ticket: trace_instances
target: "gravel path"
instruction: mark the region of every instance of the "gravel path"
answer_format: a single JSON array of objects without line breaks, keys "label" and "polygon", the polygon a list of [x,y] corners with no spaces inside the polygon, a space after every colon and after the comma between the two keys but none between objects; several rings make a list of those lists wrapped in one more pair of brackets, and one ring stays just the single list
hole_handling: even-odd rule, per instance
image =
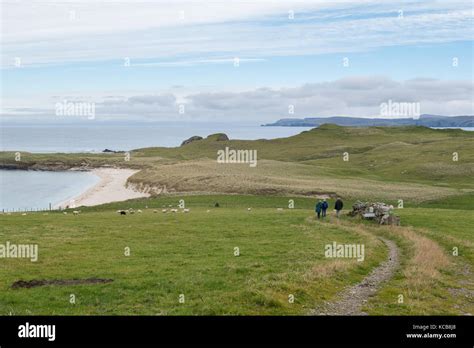
[{"label": "gravel path", "polygon": [[364,312],[361,309],[368,300],[370,296],[374,295],[379,288],[381,283],[390,279],[399,265],[399,252],[395,242],[384,238],[379,238],[385,243],[389,249],[389,258],[377,267],[365,278],[359,283],[343,291],[339,296],[339,300],[335,302],[328,302],[323,310],[315,310],[313,314],[316,315],[350,315],[354,316],[359,315],[368,315]]}]

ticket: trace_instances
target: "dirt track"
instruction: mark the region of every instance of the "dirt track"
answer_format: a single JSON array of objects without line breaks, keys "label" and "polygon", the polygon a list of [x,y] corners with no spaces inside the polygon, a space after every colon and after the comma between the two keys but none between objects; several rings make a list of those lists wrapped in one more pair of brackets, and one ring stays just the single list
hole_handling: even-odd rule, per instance
[{"label": "dirt track", "polygon": [[399,265],[399,250],[394,241],[379,237],[386,244],[389,249],[389,255],[388,259],[377,267],[365,278],[359,283],[343,291],[339,296],[340,299],[335,302],[328,302],[323,310],[316,310],[311,314],[316,315],[368,315],[361,310],[363,306],[368,300],[379,288],[381,283],[390,279]]}]

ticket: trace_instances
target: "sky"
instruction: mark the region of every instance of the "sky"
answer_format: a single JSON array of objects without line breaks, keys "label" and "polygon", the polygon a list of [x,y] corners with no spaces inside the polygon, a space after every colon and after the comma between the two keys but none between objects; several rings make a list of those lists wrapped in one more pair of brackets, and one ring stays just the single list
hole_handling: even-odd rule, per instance
[{"label": "sky", "polygon": [[135,1],[128,0],[70,1],[1,1],[1,103],[0,120],[8,122],[89,122],[93,119],[80,114],[66,116],[57,114],[57,103],[94,104],[95,121],[114,122],[192,121],[249,122],[264,123],[283,118],[322,117],[330,116],[389,117],[380,113],[382,103],[418,103],[421,114],[456,115],[473,115],[473,1],[362,1],[213,0]]}]

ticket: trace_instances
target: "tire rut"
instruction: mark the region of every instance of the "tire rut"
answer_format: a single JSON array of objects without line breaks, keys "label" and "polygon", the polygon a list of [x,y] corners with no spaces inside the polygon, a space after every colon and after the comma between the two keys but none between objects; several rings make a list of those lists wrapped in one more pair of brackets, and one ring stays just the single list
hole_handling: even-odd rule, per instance
[{"label": "tire rut", "polygon": [[379,237],[387,246],[389,250],[389,254],[388,259],[375,268],[370,274],[359,283],[349,288],[342,291],[339,296],[339,300],[326,303],[323,309],[318,309],[312,312],[313,315],[348,315],[352,316],[363,315],[369,315],[362,311],[362,307],[366,304],[369,298],[375,294],[380,287],[382,283],[392,278],[396,270],[399,266],[399,249],[394,241]]}]

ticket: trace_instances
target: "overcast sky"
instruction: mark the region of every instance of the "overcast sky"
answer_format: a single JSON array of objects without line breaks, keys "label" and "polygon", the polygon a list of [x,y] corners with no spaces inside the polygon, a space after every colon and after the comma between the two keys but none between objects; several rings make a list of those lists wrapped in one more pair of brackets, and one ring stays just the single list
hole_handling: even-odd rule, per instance
[{"label": "overcast sky", "polygon": [[106,1],[4,1],[2,5],[1,65],[2,81],[2,120],[59,121],[54,112],[56,103],[65,101],[95,103],[96,120],[157,121],[193,120],[198,121],[248,121],[262,123],[282,118],[343,115],[358,116],[380,116],[380,104],[389,101],[419,103],[421,113],[452,115],[473,114],[473,6],[471,1],[300,1],[242,0]]}]

